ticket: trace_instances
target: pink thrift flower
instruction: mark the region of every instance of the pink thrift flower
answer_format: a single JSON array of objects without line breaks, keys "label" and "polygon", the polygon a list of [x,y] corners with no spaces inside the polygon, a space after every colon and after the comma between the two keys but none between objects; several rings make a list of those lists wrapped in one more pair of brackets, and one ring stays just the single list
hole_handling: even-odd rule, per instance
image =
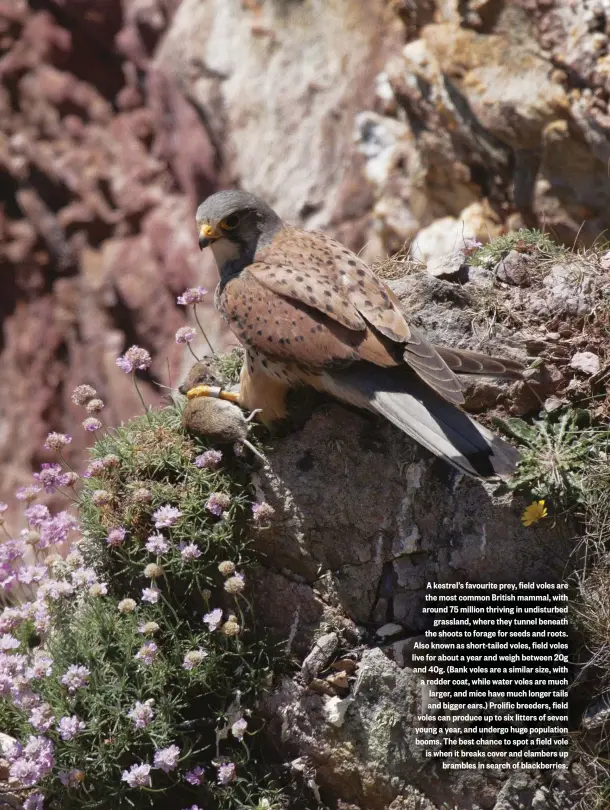
[{"label": "pink thrift flower", "polygon": [[227,785],[234,781],[236,777],[236,767],[234,763],[230,762],[219,765],[218,769],[217,782],[222,785]]},{"label": "pink thrift flower", "polygon": [[464,237],[464,247],[463,252],[465,256],[469,256],[476,252],[480,248],[482,247],[482,243],[475,238],[471,237]]},{"label": "pink thrift flower", "polygon": [[106,542],[110,546],[114,546],[114,547],[122,545],[126,535],[126,530],[123,526],[119,526],[109,531]]},{"label": "pink thrift flower", "polygon": [[25,566],[18,571],[17,578],[20,583],[28,585],[34,583],[40,583],[47,574],[47,566]]},{"label": "pink thrift flower", "polygon": [[80,523],[75,517],[63,509],[55,515],[42,522],[39,527],[40,535],[39,548],[43,549],[51,545],[57,545],[66,541],[70,533],[80,529]]},{"label": "pink thrift flower", "polygon": [[134,345],[123,355],[116,359],[116,365],[128,374],[136,370],[147,370],[152,365],[152,359],[148,351],[138,346]]},{"label": "pink thrift flower", "polygon": [[209,654],[207,651],[200,649],[189,651],[185,655],[182,667],[186,670],[191,670],[202,663]]},{"label": "pink thrift flower", "polygon": [[270,522],[275,515],[275,509],[270,504],[265,501],[253,504],[252,507],[253,518],[256,523],[263,524]]},{"label": "pink thrift flower", "polygon": [[135,656],[135,659],[147,665],[151,665],[157,657],[158,651],[158,645],[154,642],[148,642],[143,645]]},{"label": "pink thrift flower", "polygon": [[184,779],[190,784],[196,786],[203,784],[205,777],[205,772],[203,767],[199,766],[195,766],[192,770],[186,772]]},{"label": "pink thrift flower", "polygon": [[0,636],[0,650],[5,652],[10,650],[17,649],[22,643],[11,634],[6,633]]},{"label": "pink thrift flower", "polygon": [[39,793],[30,793],[25,799],[23,803],[23,810],[44,810],[44,798],[43,794]]},{"label": "pink thrift flower", "polygon": [[97,394],[96,390],[91,385],[82,384],[75,388],[72,395],[72,401],[77,405],[85,405],[90,399],[94,398]]},{"label": "pink thrift flower", "polygon": [[175,338],[177,344],[187,344],[191,343],[196,336],[197,332],[194,328],[186,326],[178,329],[176,333]]},{"label": "pink thrift flower", "polygon": [[42,504],[33,504],[24,511],[24,514],[30,526],[39,529],[43,522],[50,518],[49,508]]},{"label": "pink thrift flower", "polygon": [[142,787],[151,787],[151,782],[150,775],[151,765],[143,763],[139,765],[133,764],[129,770],[122,771],[122,781],[125,781],[131,788]]},{"label": "pink thrift flower", "polygon": [[70,479],[59,464],[55,463],[43,463],[39,472],[32,475],[43,487],[47,494],[51,494],[56,493],[57,489],[67,485]]},{"label": "pink thrift flower", "polygon": [[51,707],[48,703],[43,703],[38,706],[34,706],[31,711],[29,718],[29,723],[39,732],[43,733],[49,730],[55,723],[55,717]]},{"label": "pink thrift flower", "polygon": [[208,292],[203,286],[199,286],[197,287],[188,289],[181,295],[177,299],[177,303],[180,305],[187,305],[201,303],[204,299]]},{"label": "pink thrift flower", "polygon": [[209,512],[218,517],[222,516],[224,512],[228,509],[231,503],[231,499],[227,494],[220,492],[213,492],[208,498],[206,502],[205,507]]},{"label": "pink thrift flower", "polygon": [[154,714],[153,706],[155,702],[154,699],[147,699],[144,703],[137,701],[132,709],[128,712],[128,716],[133,722],[136,729],[142,729],[147,727],[151,723],[154,718]]},{"label": "pink thrift flower", "polygon": [[202,552],[195,543],[191,543],[181,547],[181,556],[182,560],[188,562],[193,561],[202,556]]},{"label": "pink thrift flower", "polygon": [[159,533],[149,536],[145,544],[146,549],[151,553],[158,555],[161,555],[165,553],[169,550],[169,544],[166,539],[160,534]]},{"label": "pink thrift flower", "polygon": [[93,415],[101,412],[105,406],[103,400],[96,398],[87,403],[86,410],[88,414]]},{"label": "pink thrift flower", "polygon": [[147,602],[152,604],[156,604],[159,600],[160,596],[160,590],[154,586],[150,588],[144,588],[142,591],[142,601]]},{"label": "pink thrift flower", "polygon": [[74,737],[85,729],[85,723],[75,715],[67,716],[61,718],[57,726],[61,739],[65,741],[71,741]]},{"label": "pink thrift flower", "polygon": [[203,620],[204,623],[208,625],[208,629],[212,632],[218,628],[222,621],[223,612],[221,608],[217,608],[204,615]]},{"label": "pink thrift flower", "polygon": [[52,672],[53,660],[50,656],[42,652],[38,651],[35,655],[32,665],[27,672],[27,676],[29,680],[42,678],[50,676]]},{"label": "pink thrift flower", "polygon": [[44,446],[46,449],[58,452],[64,447],[68,445],[72,440],[70,436],[57,432],[52,432],[48,434]]},{"label": "pink thrift flower", "polygon": [[90,672],[86,667],[79,665],[71,665],[60,680],[63,685],[67,687],[69,693],[74,694],[78,689],[88,685]]},{"label": "pink thrift flower", "polygon": [[154,767],[162,770],[167,773],[176,769],[179,760],[180,750],[178,746],[174,745],[170,745],[169,747],[156,751],[154,755]]},{"label": "pink thrift flower", "polygon": [[165,505],[160,507],[154,512],[152,517],[155,522],[155,528],[163,528],[170,527],[175,524],[178,519],[182,516],[182,512],[177,508],[169,505]]},{"label": "pink thrift flower", "polygon": [[72,572],[71,576],[73,584],[77,587],[89,586],[93,584],[97,581],[97,573],[91,568],[81,567]]},{"label": "pink thrift flower", "polygon": [[222,457],[222,452],[218,450],[208,450],[194,459],[194,463],[198,468],[212,470],[216,469],[220,464]]},{"label": "pink thrift flower", "polygon": [[16,499],[21,501],[30,502],[34,500],[40,492],[41,488],[34,485],[29,485],[18,488],[15,494]]},{"label": "pink thrift flower", "polygon": [[233,735],[240,742],[242,741],[247,728],[247,721],[243,718],[241,718],[232,724],[231,731]]},{"label": "pink thrift flower", "polygon": [[91,500],[96,506],[101,507],[108,505],[112,502],[112,495],[109,491],[102,489],[95,489],[91,495]]}]

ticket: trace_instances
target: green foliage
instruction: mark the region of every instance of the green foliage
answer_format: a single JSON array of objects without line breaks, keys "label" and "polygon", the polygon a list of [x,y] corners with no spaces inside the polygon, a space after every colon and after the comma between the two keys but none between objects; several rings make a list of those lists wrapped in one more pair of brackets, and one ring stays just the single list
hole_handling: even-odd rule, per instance
[{"label": "green foliage", "polygon": [[588,411],[567,408],[551,413],[544,413],[541,419],[534,420],[531,425],[518,418],[494,419],[498,427],[520,444],[522,457],[517,472],[508,484],[512,489],[525,491],[538,498],[550,498],[556,506],[569,507],[577,505],[584,506],[588,498],[586,478],[593,464],[606,457],[610,449],[610,431],[591,425],[591,417]]},{"label": "green foliage", "polygon": [[[247,463],[226,452],[218,469],[200,469],[193,460],[208,448],[204,439],[187,435],[181,425],[181,408],[173,406],[131,421],[106,435],[93,447],[93,456],[107,465],[83,482],[78,501],[83,537],[66,560],[56,560],[51,567],[54,581],[74,582],[73,572],[93,571],[96,584],[51,602],[50,630],[44,637],[44,653],[53,657],[52,673],[36,682],[36,691],[57,718],[76,715],[86,727],[71,740],[62,740],[55,724],[46,734],[55,744],[55,768],[40,786],[47,797],[46,807],[87,809],[198,806],[223,810],[286,806],[259,751],[258,736],[262,722],[251,712],[259,695],[269,684],[279,660],[273,647],[257,634],[246,591],[229,592],[218,564],[229,560],[246,579],[253,560],[250,547]],[[27,711],[18,711],[0,698],[0,725],[26,740],[32,732]],[[131,787],[121,778],[122,772],[139,763],[152,765],[150,786]],[[155,751],[173,745],[180,749],[179,767],[167,773],[153,765]],[[60,678],[74,664],[89,669],[88,683],[70,693]],[[129,714],[137,702],[153,701],[154,718],[150,724],[138,729]],[[171,527],[155,528],[154,512],[165,505],[177,508],[181,515]],[[221,516],[213,515],[205,504],[212,493],[225,493],[231,502]],[[218,765],[230,761],[236,765],[236,779],[226,786],[217,783]],[[157,556],[145,547],[148,536],[162,533],[170,548]],[[188,784],[184,774],[197,765],[205,768],[205,782],[199,786]],[[58,774],[75,769],[84,773],[82,782],[66,788]],[[158,647],[153,662],[147,664],[135,656],[148,641]],[[219,607],[223,613],[217,629],[209,630],[202,616]],[[119,527],[127,531],[121,544],[112,547],[106,542],[110,531]],[[33,633],[28,621],[14,632],[25,648]],[[240,717],[249,724],[242,743],[230,728]],[[196,559],[184,559],[180,548],[194,543],[202,554]],[[203,650],[204,658],[192,668],[185,668],[186,654]],[[142,600],[143,587],[160,591],[156,604]],[[160,566],[152,580],[143,573],[151,562]],[[126,613],[121,601],[133,598],[136,610]]]},{"label": "green foliage", "polygon": [[216,357],[216,365],[223,384],[227,386],[238,383],[240,378],[240,374],[244,359],[244,349],[237,347],[227,354]]},{"label": "green foliage", "polygon": [[21,713],[7,700],[0,697],[0,731],[11,736],[18,736],[23,727],[23,718]]},{"label": "green foliage", "polygon": [[512,249],[517,249],[523,252],[535,252],[540,255],[551,257],[557,256],[564,252],[565,248],[553,242],[549,235],[538,230],[522,229],[518,231],[499,236],[473,253],[470,259],[470,263],[475,266],[491,267],[497,265]]}]

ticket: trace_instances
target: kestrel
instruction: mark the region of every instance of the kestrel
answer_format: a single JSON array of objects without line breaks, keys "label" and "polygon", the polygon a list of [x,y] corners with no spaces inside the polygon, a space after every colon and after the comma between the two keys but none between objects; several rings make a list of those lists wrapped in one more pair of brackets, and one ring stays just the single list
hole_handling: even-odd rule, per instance
[{"label": "kestrel", "polygon": [[211,247],[221,276],[215,295],[215,305],[247,351],[240,381],[240,403],[249,410],[261,409],[260,419],[267,423],[286,417],[286,394],[291,387],[310,386],[348,403],[381,415],[432,452],[468,475],[479,477],[511,474],[519,457],[517,451],[458,408],[464,401],[457,373],[519,376],[522,366],[515,361],[431,344],[407,319],[395,295],[358,256],[324,233],[305,231],[286,224],[264,201],[249,193],[233,190],[214,193],[199,206],[196,215],[200,249]]}]

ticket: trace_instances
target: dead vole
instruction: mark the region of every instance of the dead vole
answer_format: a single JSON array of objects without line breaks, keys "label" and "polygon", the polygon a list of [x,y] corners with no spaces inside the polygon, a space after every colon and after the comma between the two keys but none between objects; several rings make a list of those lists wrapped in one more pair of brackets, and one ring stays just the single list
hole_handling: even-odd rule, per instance
[{"label": "dead vole", "polygon": [[184,381],[179,387],[179,392],[184,395],[187,395],[189,391],[197,386],[205,384],[214,386],[219,386],[222,384],[216,373],[214,360],[210,359],[203,359],[195,363],[190,370]]},{"label": "dead vole", "polygon": [[248,447],[251,451],[264,460],[264,456],[249,442],[248,437],[251,420],[256,412],[247,417],[236,403],[239,395],[224,391],[216,384],[217,380],[206,361],[199,361],[193,367],[178,390],[189,397],[183,413],[183,423],[186,429],[210,439],[212,443],[219,445],[241,443]]},{"label": "dead vole", "polygon": [[189,400],[184,410],[183,417],[183,424],[188,430],[207,437],[214,443],[227,444],[244,441],[248,438],[249,425],[241,409],[233,403],[224,400],[206,396],[198,396]]}]

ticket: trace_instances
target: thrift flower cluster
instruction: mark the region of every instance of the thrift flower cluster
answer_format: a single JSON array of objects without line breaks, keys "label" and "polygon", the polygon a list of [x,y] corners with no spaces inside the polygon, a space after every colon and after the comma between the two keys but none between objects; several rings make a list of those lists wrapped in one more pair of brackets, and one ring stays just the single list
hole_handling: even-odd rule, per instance
[{"label": "thrift flower cluster", "polygon": [[77,665],[71,665],[66,672],[60,679],[61,683],[66,686],[70,694],[74,694],[79,689],[87,685],[88,683],[90,672],[86,667]]},{"label": "thrift flower cluster", "polygon": [[195,329],[191,327],[182,327],[177,330],[175,337],[177,344],[184,344],[191,343],[197,334]]},{"label": "thrift flower cluster", "polygon": [[181,305],[191,305],[203,302],[208,292],[204,287],[201,286],[187,289],[184,293],[177,298],[177,303]]},{"label": "thrift flower cluster", "polygon": [[[0,503],[0,524],[7,537],[0,545],[0,594],[7,605],[0,613],[0,700],[11,704],[21,719],[23,731],[5,753],[11,778],[32,791],[23,797],[23,810],[43,810],[49,789],[61,805],[61,790],[70,791],[69,805],[98,806],[108,772],[126,796],[149,787],[160,792],[187,785],[197,801],[189,810],[215,806],[214,791],[222,793],[224,806],[231,809],[246,806],[237,791],[246,771],[248,722],[242,714],[229,713],[229,736],[217,760],[200,751],[217,751],[216,735],[226,716],[219,701],[217,713],[201,719],[199,703],[193,719],[184,706],[183,695],[225,695],[225,711],[240,693],[252,665],[240,669],[239,677],[230,674],[238,655],[249,655],[242,625],[249,610],[241,595],[247,585],[239,546],[234,561],[217,556],[231,528],[233,498],[219,487],[221,473],[222,451],[203,447],[188,456],[184,474],[203,488],[195,523],[191,526],[193,508],[170,494],[159,497],[158,481],[141,473],[132,478],[121,471],[132,445],[106,427],[96,446],[97,458],[90,460],[81,476],[64,466],[62,452],[73,440],[67,433],[52,432],[46,438],[45,449],[58,454],[58,461],[43,463],[32,484],[18,488],[14,498],[21,506],[27,527],[13,537],[7,523],[13,522],[12,505]],[[75,405],[86,409],[85,431],[96,432],[105,427],[97,417],[106,406],[93,387],[80,384],[71,395]],[[133,345],[116,363],[126,374],[148,369],[152,361],[146,350]],[[79,514],[75,505],[53,512],[38,499],[59,493],[77,497],[86,508]],[[197,748],[201,727],[190,740],[187,721],[195,719],[209,731],[208,748]],[[196,304],[207,294],[203,287],[185,291],[181,303]],[[190,343],[196,332],[185,326],[178,342]],[[30,600],[19,601],[20,586],[29,586]],[[151,429],[163,416],[152,412],[146,416]],[[228,650],[232,657],[230,670],[221,663]],[[106,728],[102,751],[98,739],[99,727]],[[96,762],[104,760],[104,769],[96,771]],[[134,751],[131,763],[124,753]],[[106,564],[97,566],[100,553]],[[210,479],[220,491],[211,491]]]},{"label": "thrift flower cluster", "polygon": [[144,703],[137,701],[132,709],[128,712],[128,716],[133,722],[136,729],[142,729],[147,727],[152,721],[155,715],[153,708],[152,708],[155,702],[154,699],[147,699]]},{"label": "thrift flower cluster", "polygon": [[138,346],[132,346],[127,352],[116,360],[116,365],[122,370],[127,373],[131,373],[137,370],[147,370],[152,365],[152,359],[148,351]]},{"label": "thrift flower cluster", "polygon": [[222,451],[211,449],[196,457],[194,461],[195,465],[201,469],[213,470],[218,468],[222,459]]}]

